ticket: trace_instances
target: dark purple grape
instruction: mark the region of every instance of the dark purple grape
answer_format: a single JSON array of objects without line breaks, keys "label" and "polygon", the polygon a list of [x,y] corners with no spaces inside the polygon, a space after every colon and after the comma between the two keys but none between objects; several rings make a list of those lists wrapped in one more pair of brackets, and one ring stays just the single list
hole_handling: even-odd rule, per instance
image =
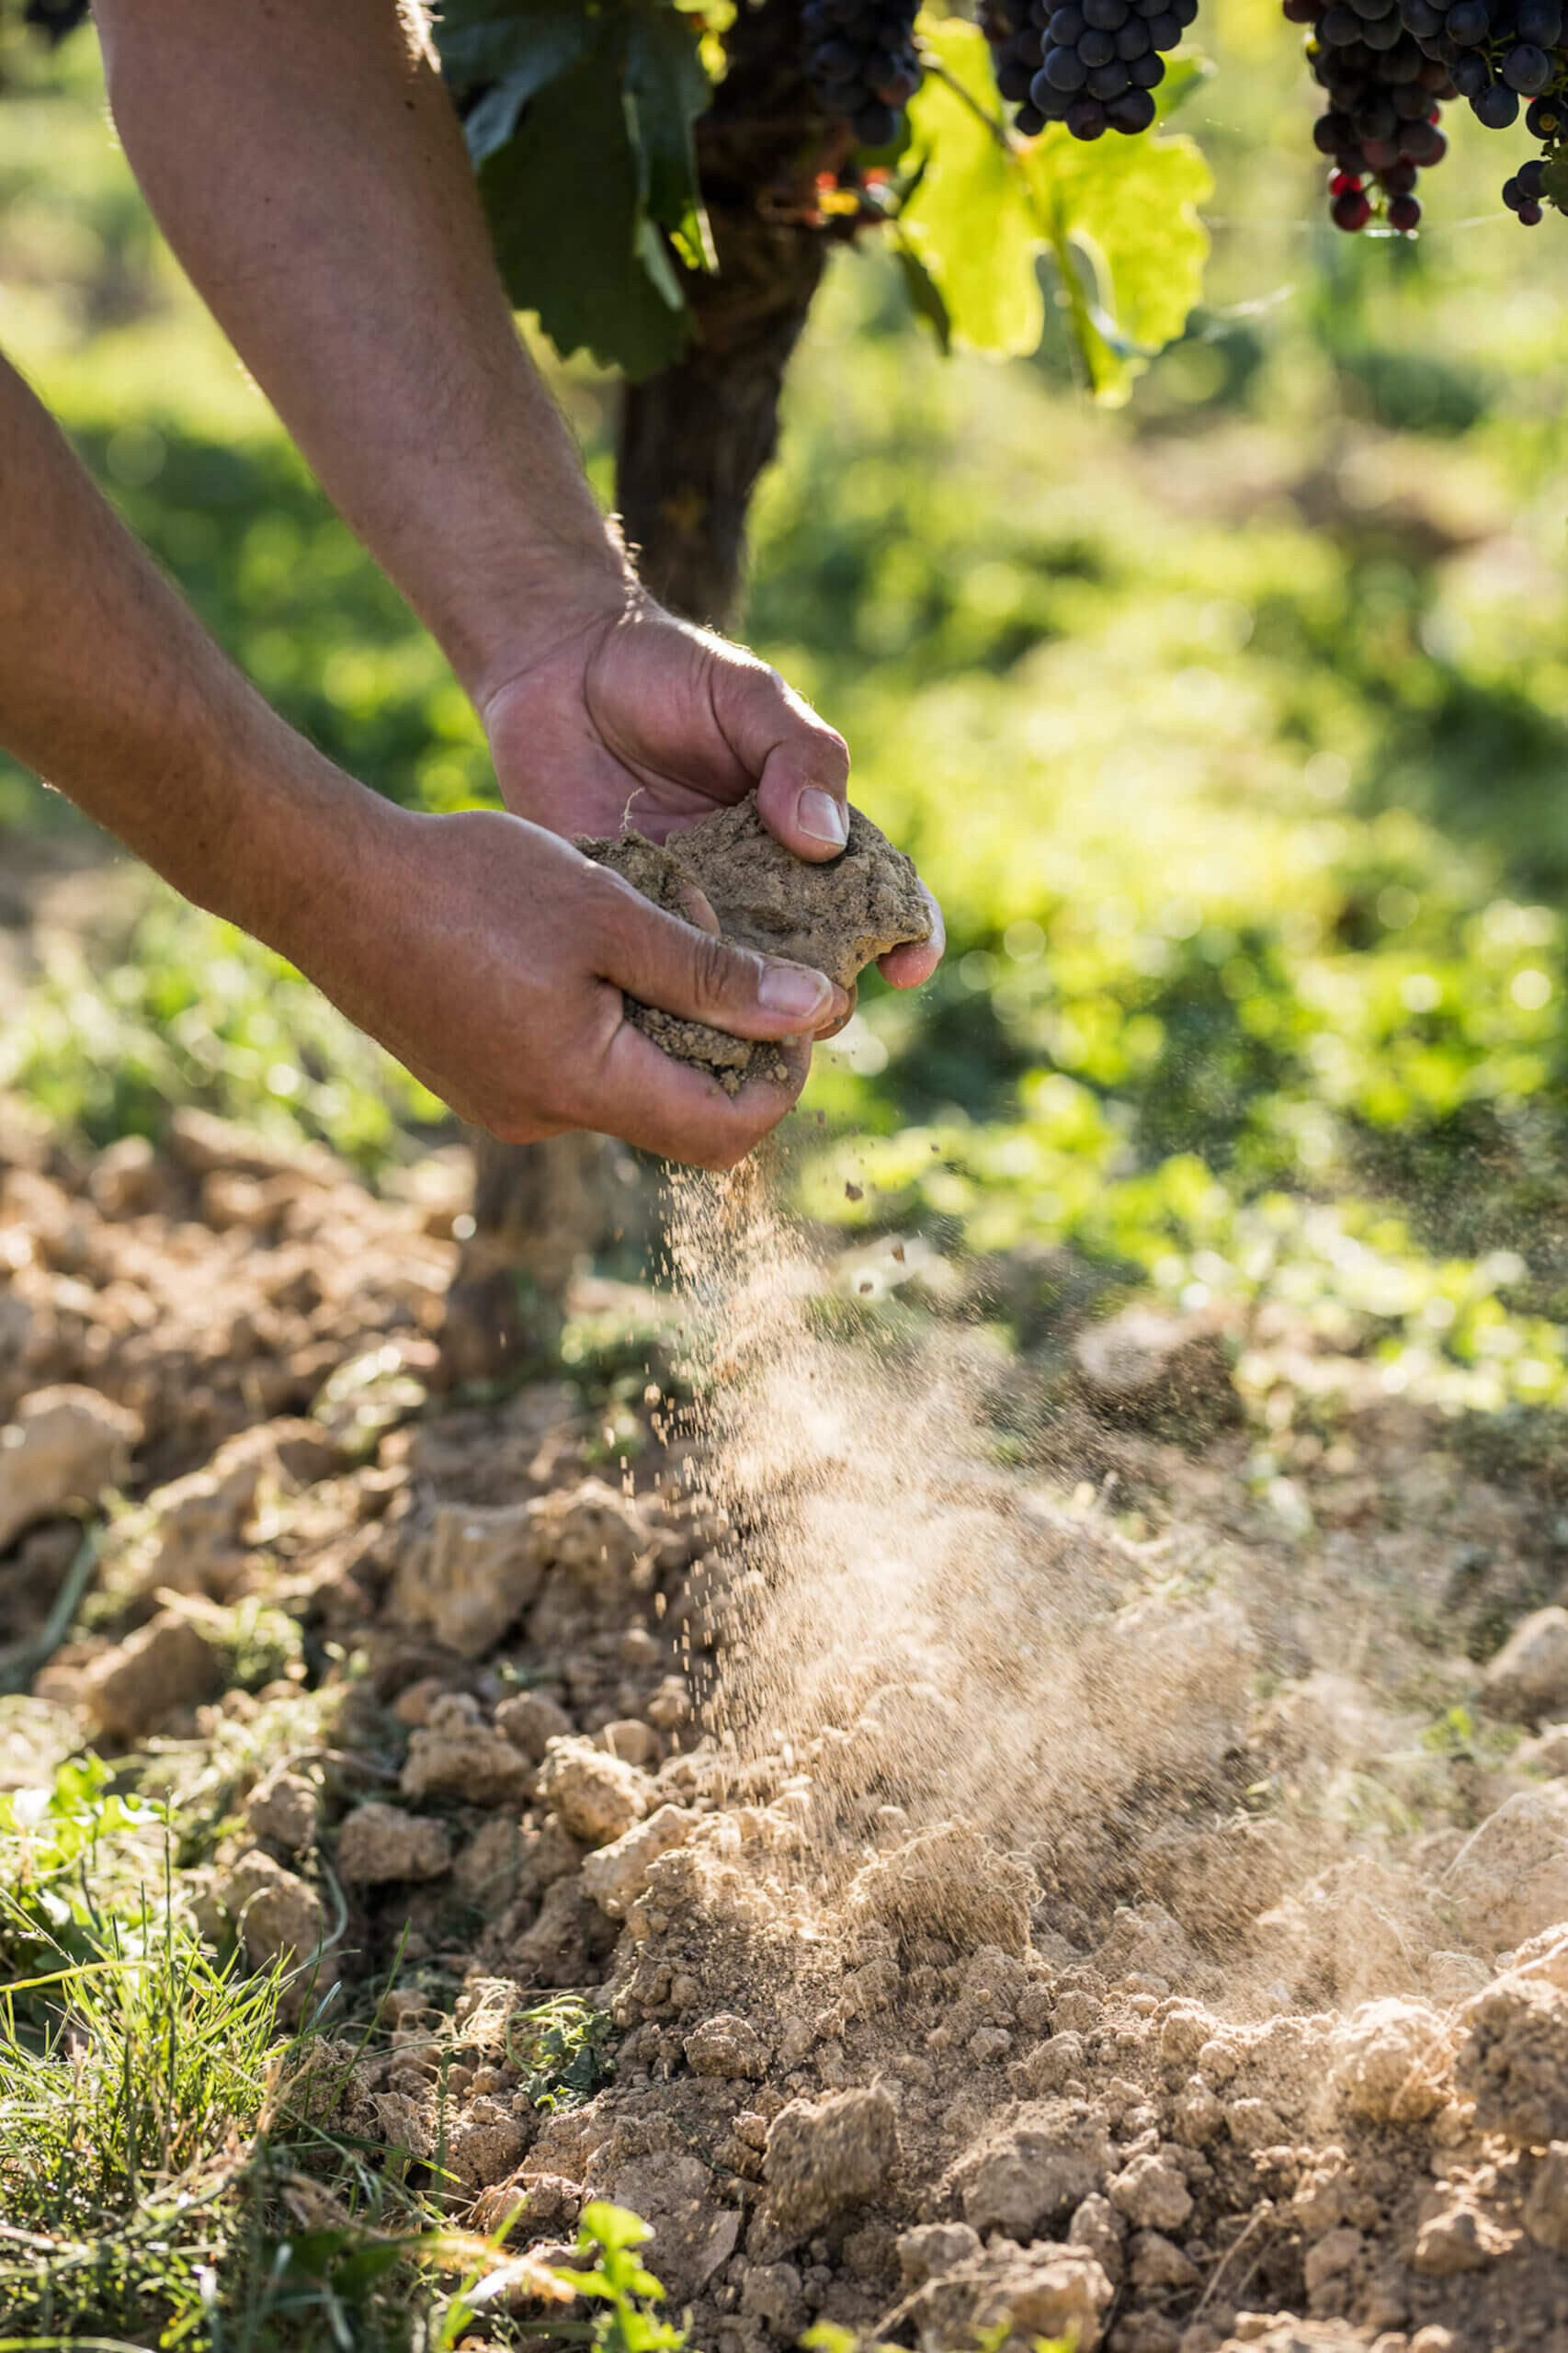
[{"label": "dark purple grape", "polygon": [[1156,49],[1165,52],[1175,49],[1180,44],[1183,29],[1178,19],[1174,13],[1165,12],[1149,20],[1151,38]]},{"label": "dark purple grape", "polygon": [[1408,195],[1415,188],[1417,176],[1416,167],[1410,163],[1401,162],[1386,168],[1380,176],[1381,186],[1390,196]]},{"label": "dark purple grape", "polygon": [[1407,127],[1402,139],[1399,153],[1401,158],[1424,168],[1429,168],[1440,161],[1447,151],[1447,141],[1441,131],[1429,122],[1419,122]]},{"label": "dark purple grape", "polygon": [[1445,27],[1449,39],[1461,47],[1471,47],[1485,41],[1491,29],[1490,13],[1484,0],[1457,0],[1457,5],[1449,10]]},{"label": "dark purple grape", "polygon": [[1087,20],[1080,8],[1069,4],[1056,9],[1050,17],[1046,29],[1053,45],[1074,46],[1084,30]]},{"label": "dark purple grape", "polygon": [[1412,195],[1401,195],[1391,201],[1387,209],[1387,218],[1391,227],[1403,233],[1409,233],[1415,231],[1420,221],[1422,209],[1418,200]]},{"label": "dark purple grape", "polygon": [[1080,0],[1085,25],[1100,30],[1114,33],[1126,22],[1131,11],[1126,0]]},{"label": "dark purple grape", "polygon": [[1041,77],[1051,86],[1064,93],[1073,94],[1082,89],[1087,78],[1088,70],[1075,49],[1053,47],[1046,52]]},{"label": "dark purple grape", "polygon": [[1125,135],[1133,135],[1147,130],[1155,119],[1156,103],[1148,90],[1131,89],[1110,104],[1107,110],[1108,123],[1112,129]]},{"label": "dark purple grape", "polygon": [[1134,87],[1151,91],[1164,80],[1166,70],[1164,60],[1158,54],[1152,52],[1131,63],[1130,69],[1130,79]]},{"label": "dark purple grape", "polygon": [[1516,28],[1521,40],[1537,44],[1549,51],[1561,41],[1563,27],[1562,10],[1558,0],[1520,0]]},{"label": "dark purple grape", "polygon": [[1085,69],[1092,70],[1111,61],[1116,54],[1114,36],[1107,32],[1087,28],[1077,44],[1077,53]]},{"label": "dark purple grape", "polygon": [[1568,122],[1568,106],[1559,97],[1538,97],[1533,100],[1527,111],[1526,127],[1531,137],[1544,141],[1555,139]]},{"label": "dark purple grape", "polygon": [[1034,76],[1030,68],[1019,58],[1010,57],[996,67],[996,82],[1001,96],[1010,103],[1017,103],[1028,99]]},{"label": "dark purple grape", "polygon": [[1543,216],[1542,207],[1538,201],[1525,200],[1517,208],[1517,217],[1522,225],[1532,227],[1539,224]]},{"label": "dark purple grape", "polygon": [[1478,51],[1470,51],[1456,62],[1450,76],[1460,96],[1469,98],[1479,97],[1492,84],[1491,71],[1484,57]]},{"label": "dark purple grape", "polygon": [[1335,226],[1345,231],[1354,233],[1365,227],[1371,215],[1371,205],[1363,191],[1348,190],[1334,199],[1331,209],[1331,216]]},{"label": "dark purple grape", "polygon": [[1020,107],[1014,119],[1014,128],[1018,136],[1026,140],[1036,138],[1047,126],[1049,117],[1029,103]]},{"label": "dark purple grape", "polygon": [[1102,135],[1108,126],[1108,118],[1105,107],[1091,97],[1080,97],[1074,99],[1065,118],[1067,127],[1073,137],[1085,141],[1094,140]]},{"label": "dark purple grape", "polygon": [[1526,96],[1534,96],[1544,92],[1553,76],[1552,61],[1544,50],[1533,43],[1520,42],[1504,57],[1500,70],[1501,77],[1510,88]]},{"label": "dark purple grape", "polygon": [[1487,129],[1506,130],[1517,119],[1520,108],[1519,99],[1516,93],[1500,83],[1493,85],[1471,101],[1471,108],[1477,119]]},{"label": "dark purple grape", "polygon": [[1360,40],[1361,22],[1345,0],[1335,0],[1335,4],[1326,10],[1319,28],[1320,38],[1331,47],[1343,49]]},{"label": "dark purple grape", "polygon": [[1121,61],[1130,64],[1151,51],[1153,46],[1147,25],[1135,17],[1117,34],[1117,54]]},{"label": "dark purple grape", "polygon": [[1107,103],[1120,97],[1129,91],[1131,85],[1126,65],[1115,59],[1095,69],[1089,74],[1086,87],[1091,97]]},{"label": "dark purple grape", "polygon": [[1522,198],[1532,201],[1540,199],[1544,192],[1545,164],[1543,158],[1530,158],[1521,167],[1516,177]]},{"label": "dark purple grape", "polygon": [[1445,20],[1442,12],[1430,5],[1430,0],[1405,0],[1402,11],[1403,20],[1409,32],[1417,39],[1429,39],[1442,31]]}]

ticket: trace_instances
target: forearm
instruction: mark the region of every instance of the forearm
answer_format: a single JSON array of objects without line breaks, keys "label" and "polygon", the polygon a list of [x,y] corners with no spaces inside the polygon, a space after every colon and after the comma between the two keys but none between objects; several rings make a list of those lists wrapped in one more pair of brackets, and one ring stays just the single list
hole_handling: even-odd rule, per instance
[{"label": "forearm", "polygon": [[281,722],[226,661],[180,598],[101,499],[55,426],[18,375],[0,357],[0,741],[192,898],[286,949],[317,887],[304,847],[326,831],[338,837],[363,793]]},{"label": "forearm", "polygon": [[482,697],[530,630],[544,639],[620,594],[625,561],[585,483],[570,436],[519,342],[496,270],[459,129],[415,16],[389,0],[283,0],[214,8],[209,0],[98,0],[97,14],[116,125],[136,174],[176,254],[343,513],[437,635],[471,692]]}]

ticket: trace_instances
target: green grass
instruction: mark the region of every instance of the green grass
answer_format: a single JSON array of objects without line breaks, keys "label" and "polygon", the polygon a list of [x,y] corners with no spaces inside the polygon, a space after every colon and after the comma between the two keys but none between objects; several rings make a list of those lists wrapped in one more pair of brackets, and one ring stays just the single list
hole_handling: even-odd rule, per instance
[{"label": "green grass", "polygon": [[[169,1847],[170,1813],[116,1795],[107,1768],[92,1756],[62,1765],[49,1786],[0,1797],[0,2250],[3,2353],[43,2353],[47,2347],[189,2347],[192,2353],[403,2353],[454,2346],[482,2305],[522,2275],[500,2232],[484,2240],[451,2225],[439,2167],[334,2129],[338,2098],[358,2055],[376,2041],[373,2003],[364,2026],[326,2025],[332,2006],[306,1995],[304,2026],[283,2025],[290,1979],[278,1967],[246,1978],[234,1954],[214,1954],[187,1915]],[[639,2353],[685,2341],[651,2313],[652,2290],[628,2252],[642,2226],[608,2210],[586,2215],[578,2254],[589,2297],[606,2300],[597,2320],[562,2322],[551,2334]],[[528,2097],[541,2109],[575,2105],[605,2077],[608,2021],[578,2000],[558,1996],[513,2020],[508,2043]]]}]

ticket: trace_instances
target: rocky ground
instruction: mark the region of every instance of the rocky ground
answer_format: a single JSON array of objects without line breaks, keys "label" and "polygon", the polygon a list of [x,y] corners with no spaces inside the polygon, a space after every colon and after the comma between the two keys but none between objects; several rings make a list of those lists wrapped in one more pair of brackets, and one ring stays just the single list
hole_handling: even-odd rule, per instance
[{"label": "rocky ground", "polygon": [[[166,1154],[127,1143],[82,1166],[13,1108],[0,1124],[0,1659],[10,1670],[0,1761],[14,1779],[84,1741],[149,1769],[184,1809],[186,1901],[256,1962],[298,1955],[297,2009],[332,1996],[301,2095],[368,2141],[449,2168],[452,2207],[486,2228],[520,2205],[512,2243],[558,2244],[593,2196],[637,2209],[655,2228],[649,2256],[708,2353],[771,2353],[819,2319],[909,2347],[1060,2337],[1120,2353],[1373,2346],[1387,2353],[1568,2345],[1568,1688],[1567,1540],[1550,1450],[1481,1475],[1469,1435],[1370,1391],[1295,1461],[1290,1514],[1260,1491],[1227,1382],[1224,1333],[1098,1328],[1028,1366],[967,1365],[971,1438],[936,1438],[948,1364],[905,1336],[879,1358],[846,1466],[789,1431],[801,1385],[858,1378],[850,1343],[801,1339],[767,1394],[778,1461],[733,1404],[693,1416],[680,1370],[698,1343],[653,1334],[647,1300],[604,1283],[579,1287],[576,1360],[502,1399],[445,1394],[433,1384],[463,1172],[437,1160],[397,1198],[374,1199],[324,1154],[282,1153],[197,1115],[176,1118]],[[577,1992],[608,2018],[610,2072],[580,2105],[543,2114],[529,2103],[521,2017],[549,1988]],[[93,1588],[46,1664],[40,1633],[92,1508],[111,1498]],[[1030,1388],[1040,1408],[1029,1444],[987,1445],[987,1402]],[[755,1368],[743,1348],[718,1383],[741,1398]]]}]

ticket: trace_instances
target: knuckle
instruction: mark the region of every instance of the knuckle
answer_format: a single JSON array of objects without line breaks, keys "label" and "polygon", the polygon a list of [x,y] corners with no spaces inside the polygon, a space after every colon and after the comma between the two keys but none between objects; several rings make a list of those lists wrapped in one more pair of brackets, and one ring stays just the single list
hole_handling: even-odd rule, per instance
[{"label": "knuckle", "polygon": [[735,951],[715,935],[694,930],[690,947],[691,983],[694,1001],[707,1010],[723,1006],[733,995],[739,960]]}]

